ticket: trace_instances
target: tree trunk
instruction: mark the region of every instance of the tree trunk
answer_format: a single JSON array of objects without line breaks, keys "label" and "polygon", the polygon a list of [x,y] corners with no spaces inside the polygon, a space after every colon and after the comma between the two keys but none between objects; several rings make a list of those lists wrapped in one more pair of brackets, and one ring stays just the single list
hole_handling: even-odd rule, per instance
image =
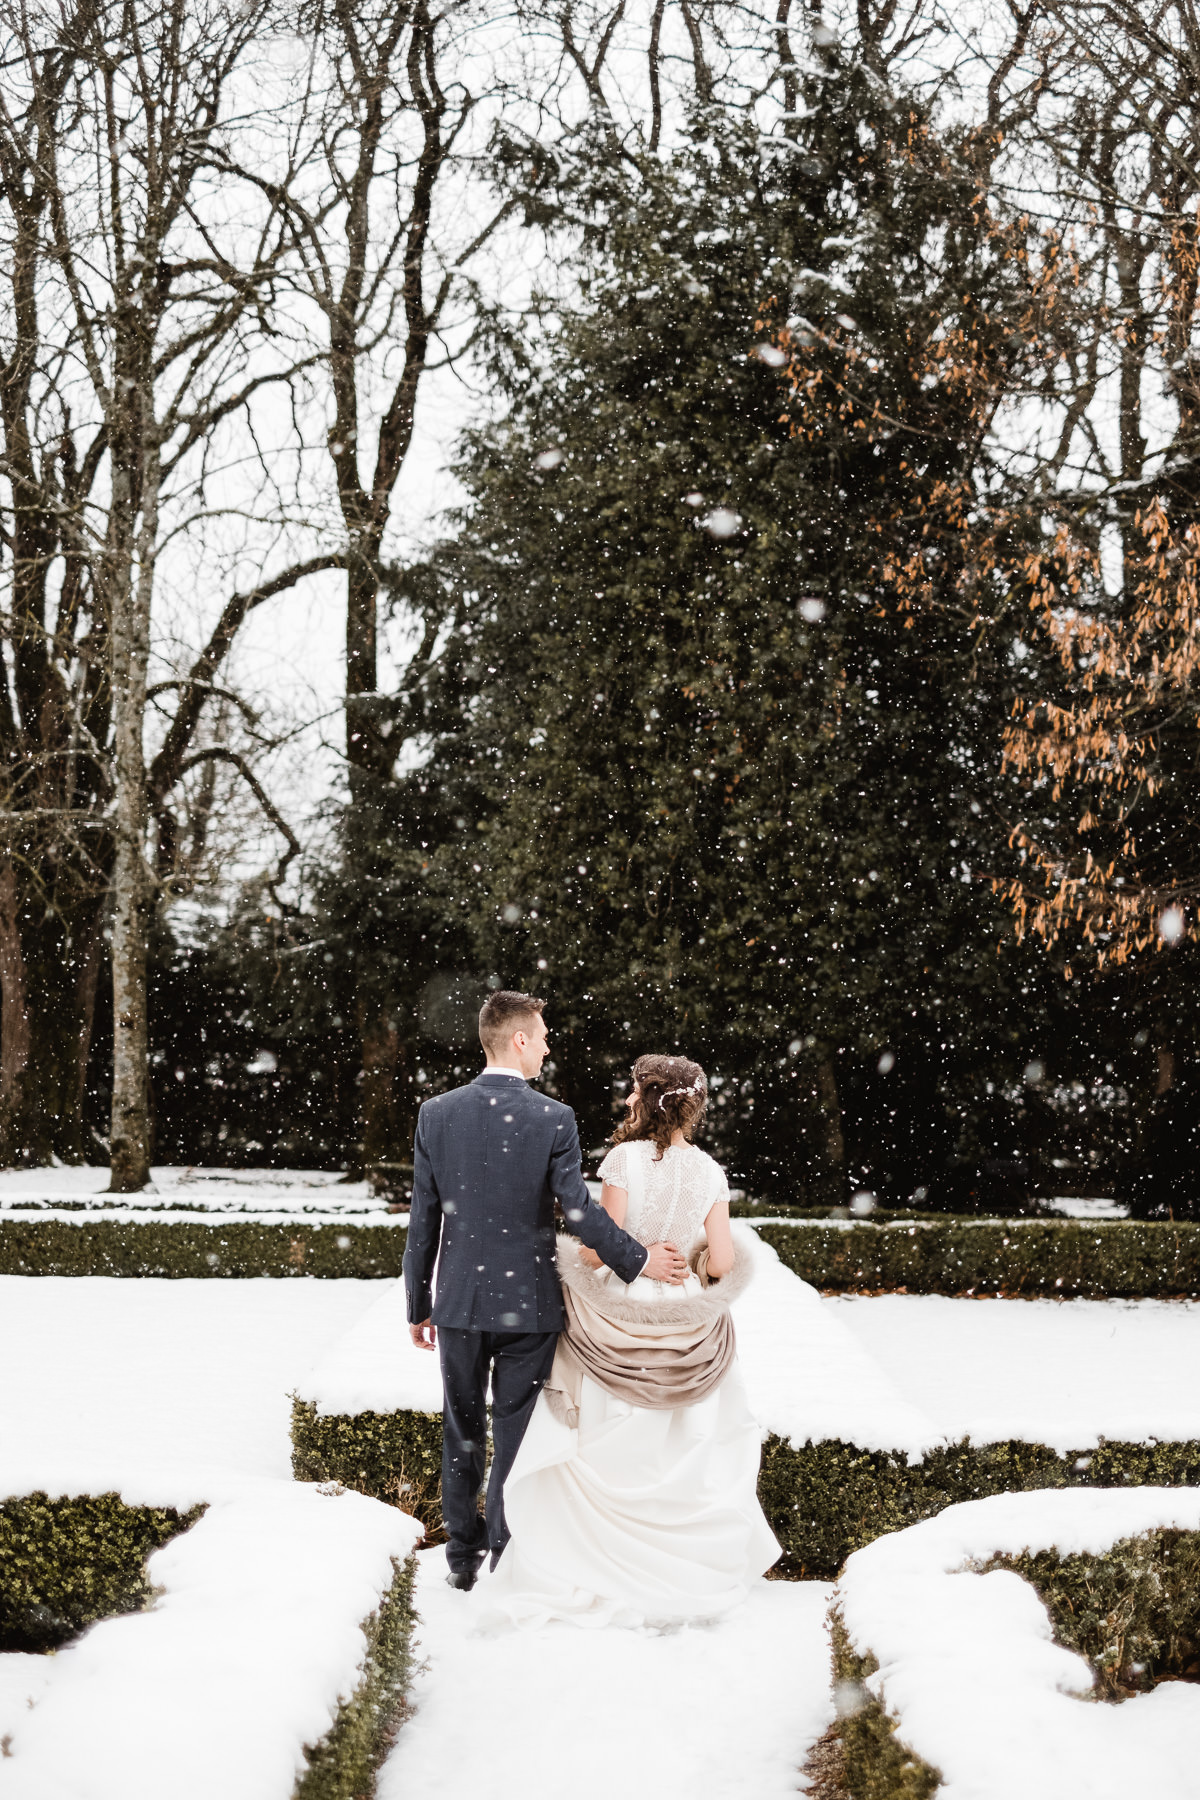
[{"label": "tree trunk", "polygon": [[821,1187],[826,1188],[833,1204],[844,1204],[846,1200],[846,1158],[840,1097],[832,1058],[822,1054],[817,1067],[817,1089],[823,1117],[825,1132],[824,1150],[826,1171],[821,1180]]},{"label": "tree trunk", "polygon": [[[346,657],[347,681],[346,733],[351,809],[348,847],[367,878],[379,834],[379,809],[391,765],[376,710],[377,668],[378,543],[372,543],[351,561],[348,573]],[[361,1042],[361,1171],[379,1193],[397,1194],[397,1165],[407,1159],[409,1144],[402,1136],[395,1088],[400,1042],[392,1012],[373,975],[375,961],[366,942],[357,959],[356,1010]]]},{"label": "tree trunk", "polygon": [[150,1176],[150,1132],[148,1082],[147,967],[147,914],[150,901],[150,879],[145,857],[147,806],[143,730],[146,699],[150,611],[157,532],[159,465],[157,452],[146,458],[136,580],[129,560],[113,585],[112,658],[115,751],[114,900],[112,948],[113,1014],[113,1079],[110,1149],[110,1193],[134,1193],[145,1186]]},{"label": "tree trunk", "polygon": [[56,1158],[72,1164],[87,1161],[83,1105],[100,959],[103,901],[96,899],[82,900],[69,908],[46,910],[44,892],[23,894],[10,858],[0,866],[0,1166],[46,1166]]},{"label": "tree trunk", "polygon": [[27,1108],[27,1074],[30,1057],[31,1038],[25,958],[19,927],[17,887],[11,859],[6,857],[0,867],[0,1160],[5,1164],[39,1160],[26,1140],[22,1122]]}]

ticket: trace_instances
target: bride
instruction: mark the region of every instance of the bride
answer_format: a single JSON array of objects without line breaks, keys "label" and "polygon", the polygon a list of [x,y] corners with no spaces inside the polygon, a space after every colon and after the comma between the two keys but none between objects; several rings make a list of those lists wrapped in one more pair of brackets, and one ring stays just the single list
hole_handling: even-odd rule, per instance
[{"label": "bride", "polygon": [[732,1608],[781,1553],[756,1500],[760,1439],[738,1368],[729,1302],[750,1278],[746,1254],[736,1255],[724,1171],[691,1141],[704,1118],[708,1088],[702,1068],[683,1057],[643,1056],[635,1064],[627,1114],[600,1169],[603,1207],[644,1245],[667,1240],[684,1250],[693,1271],[681,1288],[640,1277],[627,1286],[591,1252],[564,1240],[558,1253],[567,1317],[550,1378],[540,1397],[506,1485],[505,1506],[511,1538],[485,1588],[487,1611],[525,1624],[558,1617],[590,1625],[713,1618]]}]

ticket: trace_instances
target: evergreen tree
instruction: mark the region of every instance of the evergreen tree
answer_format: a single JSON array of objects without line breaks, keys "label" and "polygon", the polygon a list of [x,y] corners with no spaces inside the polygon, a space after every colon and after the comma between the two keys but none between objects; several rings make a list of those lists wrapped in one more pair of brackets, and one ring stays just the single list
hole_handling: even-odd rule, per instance
[{"label": "evergreen tree", "polygon": [[[757,1188],[803,1179],[839,1193],[887,1160],[896,1186],[982,1145],[954,1145],[956,1101],[1022,1054],[1018,1039],[1037,959],[997,951],[1006,925],[985,881],[996,847],[998,743],[1017,675],[1003,630],[973,633],[951,539],[921,536],[948,493],[995,485],[981,430],[981,377],[1008,392],[1032,352],[1013,322],[1030,307],[1025,269],[986,214],[969,161],[941,144],[916,106],[831,49],[806,82],[792,135],[764,141],[749,124],[704,117],[679,156],[617,172],[603,139],[542,173],[582,223],[583,303],[550,333],[537,367],[507,367],[511,411],[500,426],[472,437],[461,473],[472,498],[449,562],[465,597],[461,628],[444,666],[459,713],[432,760],[478,785],[476,814],[438,859],[438,882],[502,980],[539,984],[554,997],[560,1084],[577,1104],[639,1050],[679,1045],[739,1080],[721,1091],[739,1172]],[[916,556],[938,603],[911,604],[890,572]],[[864,1124],[847,1143],[847,1098]]]}]

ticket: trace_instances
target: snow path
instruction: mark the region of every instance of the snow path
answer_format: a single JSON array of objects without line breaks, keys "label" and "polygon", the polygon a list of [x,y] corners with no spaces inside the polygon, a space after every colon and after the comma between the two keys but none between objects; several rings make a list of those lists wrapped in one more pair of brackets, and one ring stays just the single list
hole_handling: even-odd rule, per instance
[{"label": "snow path", "polygon": [[542,1800],[566,1791],[576,1800],[747,1800],[794,1800],[808,1751],[833,1718],[825,1615],[832,1587],[823,1583],[759,1582],[742,1608],[720,1623],[668,1632],[548,1626],[534,1631],[474,1630],[472,1620],[484,1589],[465,1596],[446,1587],[444,1551],[421,1552],[417,1591],[419,1653],[426,1661],[413,1686],[414,1712],[379,1777],[378,1800],[412,1800],[413,1795],[471,1795],[473,1800],[511,1800],[515,1792]]},{"label": "snow path", "polygon": [[154,1463],[177,1468],[216,1466],[246,1475],[290,1478],[290,1395],[311,1362],[344,1333],[378,1295],[378,1283],[368,1280],[269,1279],[191,1280],[0,1276],[0,1490],[11,1494],[47,1485],[51,1469],[68,1467],[116,1488],[129,1468]]}]

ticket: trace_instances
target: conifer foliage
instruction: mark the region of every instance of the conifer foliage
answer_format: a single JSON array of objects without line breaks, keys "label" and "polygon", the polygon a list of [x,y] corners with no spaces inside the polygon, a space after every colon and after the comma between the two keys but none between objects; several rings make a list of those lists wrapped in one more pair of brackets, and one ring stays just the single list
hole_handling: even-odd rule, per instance
[{"label": "conifer foliage", "polygon": [[[969,159],[935,138],[919,106],[828,46],[809,71],[787,133],[765,139],[747,124],[697,114],[691,139],[672,159],[614,162],[603,132],[534,176],[575,222],[584,269],[582,307],[548,329],[536,367],[508,367],[509,415],[469,441],[462,474],[472,499],[447,562],[463,598],[460,628],[446,661],[460,704],[434,755],[479,782],[481,807],[438,864],[488,967],[556,997],[560,1075],[572,1099],[639,1050],[677,1045],[741,1076],[730,1111],[748,1121],[742,1171],[759,1187],[807,1172],[814,1195],[869,1178],[882,1150],[903,1182],[906,1131],[952,1150],[945,1105],[976,1059],[1004,1039],[1010,964],[996,954],[1005,927],[985,881],[996,833],[995,747],[1013,690],[1009,663],[959,604],[911,606],[889,571],[912,553],[949,603],[961,573],[944,541],[929,538],[922,495],[992,484],[978,393],[946,346],[990,332],[989,375],[1005,392],[1024,379],[1029,340],[1009,324],[1029,304],[1028,275],[983,208]],[[844,1121],[850,1091],[858,1125],[849,1143]]]}]

